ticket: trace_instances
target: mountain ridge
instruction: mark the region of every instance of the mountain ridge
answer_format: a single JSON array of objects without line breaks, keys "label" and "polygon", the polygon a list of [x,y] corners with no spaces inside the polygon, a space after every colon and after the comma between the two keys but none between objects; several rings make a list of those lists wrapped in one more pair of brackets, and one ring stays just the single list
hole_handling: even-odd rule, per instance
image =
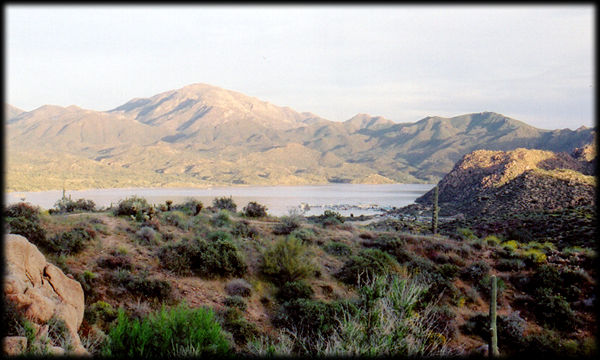
[{"label": "mountain ridge", "polygon": [[[298,112],[288,107],[280,107],[253,97],[207,84],[197,83],[146,98],[135,98],[108,111],[96,111],[73,106],[44,105],[32,111],[15,112],[6,122],[8,151],[10,155],[9,171],[24,171],[22,177],[35,172],[34,168],[27,170],[27,158],[22,152],[42,153],[52,151],[95,161],[100,167],[132,169],[141,174],[176,174],[187,182],[202,184],[249,184],[262,185],[343,182],[377,181],[388,182],[435,182],[445,175],[464,154],[478,149],[509,150],[521,147],[555,151],[571,151],[594,141],[595,128],[548,130],[538,129],[523,122],[494,112],[471,113],[448,118],[431,115],[413,123],[396,123],[383,117],[360,113],[343,122],[331,121],[309,112]],[[25,190],[32,185],[23,178],[23,184],[11,183],[9,189]],[[310,153],[319,154],[314,161],[304,162],[301,157]],[[102,183],[110,183],[111,173],[96,175],[104,178]],[[62,176],[77,178],[78,173],[67,173]],[[122,184],[124,180],[113,179],[115,184]],[[274,152],[270,149],[286,149]],[[163,180],[156,184],[165,185]]]}]

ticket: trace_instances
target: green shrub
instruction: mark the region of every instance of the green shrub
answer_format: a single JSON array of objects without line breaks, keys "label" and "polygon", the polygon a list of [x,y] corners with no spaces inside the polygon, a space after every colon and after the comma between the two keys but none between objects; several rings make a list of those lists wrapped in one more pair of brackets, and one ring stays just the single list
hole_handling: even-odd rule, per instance
[{"label": "green shrub", "polygon": [[378,249],[363,249],[356,255],[350,257],[335,276],[342,281],[348,284],[357,284],[360,278],[370,277],[376,275],[381,275],[389,272],[393,272],[398,265],[397,261],[390,255]]},{"label": "green shrub", "polygon": [[334,329],[338,324],[338,316],[356,311],[356,307],[352,303],[339,301],[333,302],[325,302],[320,300],[300,299],[294,299],[282,304],[275,315],[273,322],[276,326],[286,328],[295,331],[297,335],[301,336],[314,337],[318,335],[328,335],[332,333]]},{"label": "green shrub", "polygon": [[230,353],[230,346],[221,327],[216,320],[213,311],[204,308],[190,309],[186,304],[182,304],[167,311],[164,307],[158,312],[152,314],[140,320],[130,318],[120,309],[116,324],[109,332],[109,341],[102,355],[122,357],[176,357],[185,351],[194,355],[224,355]]},{"label": "green shrub", "polygon": [[109,304],[103,301],[98,301],[90,305],[85,307],[84,314],[84,318],[88,323],[92,325],[97,324],[102,330],[107,330],[109,326],[117,317],[117,311]]},{"label": "green shrub", "polygon": [[224,241],[232,241],[232,237],[230,233],[222,230],[219,230],[211,232],[207,235],[207,239],[209,242]]},{"label": "green shrub", "polygon": [[238,295],[233,295],[235,296],[228,296],[224,301],[224,305],[230,307],[236,308],[240,310],[241,311],[246,311],[247,307],[247,303],[245,302],[244,298]]},{"label": "green shrub", "polygon": [[292,232],[297,229],[301,226],[301,222],[300,217],[296,215],[290,216],[283,216],[280,218],[280,222],[275,225],[273,229],[273,233],[277,235],[288,235]]},{"label": "green shrub", "polygon": [[284,283],[278,291],[277,296],[281,301],[290,301],[294,299],[310,299],[314,296],[314,292],[311,286],[302,280],[297,281],[289,282]]},{"label": "green shrub", "polygon": [[249,225],[249,222],[245,220],[241,220],[241,221],[236,222],[232,229],[231,230],[233,235],[245,238],[258,238],[260,234],[259,230],[253,226]]},{"label": "green shrub", "polygon": [[43,245],[47,250],[54,253],[67,255],[79,253],[87,247],[92,238],[88,231],[80,227],[77,227],[73,229],[59,234],[47,240],[47,244]]},{"label": "green shrub", "polygon": [[501,242],[501,241],[497,236],[493,235],[487,235],[483,240],[484,243],[490,246],[495,246],[500,244]]},{"label": "green shrub", "polygon": [[[47,238],[46,231],[40,226],[39,218],[31,217],[20,216],[16,217],[9,217],[5,218],[8,233],[21,235],[28,239],[32,243],[42,248],[47,246]],[[31,220],[36,219],[38,220]]]},{"label": "green shrub", "polygon": [[85,299],[89,301],[89,299],[94,298],[96,294],[95,287],[96,289],[96,279],[98,275],[88,270],[84,270],[83,272],[77,273],[75,277],[77,281],[81,284],[83,291],[84,291]]},{"label": "green shrub", "polygon": [[125,254],[115,252],[108,256],[102,257],[97,260],[98,266],[109,269],[119,269],[132,270],[133,266],[130,257]]},{"label": "green shrub", "polygon": [[244,214],[245,216],[250,217],[262,217],[267,216],[267,207],[256,202],[249,202],[246,207],[243,208]]},{"label": "green shrub", "polygon": [[203,208],[203,204],[201,201],[194,199],[187,199],[186,201],[180,204],[173,205],[170,209],[180,211],[189,216],[195,216],[199,214]]},{"label": "green shrub", "polygon": [[223,326],[225,330],[231,333],[236,343],[242,345],[247,343],[251,339],[257,336],[259,332],[254,323],[247,321],[243,316],[239,308],[232,307],[227,307],[222,315],[223,319]]},{"label": "green shrub", "polygon": [[330,242],[324,246],[324,250],[328,253],[337,256],[348,256],[352,254],[352,250],[351,247],[346,244],[339,242],[332,241]]},{"label": "green shrub", "polygon": [[[519,353],[526,344],[526,340],[524,337],[524,332],[527,322],[520,316],[519,311],[514,311],[507,315],[497,315],[497,330],[498,342],[501,354],[510,355]],[[476,335],[487,341],[490,337],[489,326],[489,314],[479,313],[468,319],[462,327],[463,333],[469,335],[471,334]]]},{"label": "green shrub", "polygon": [[231,196],[229,197],[223,197],[215,198],[213,201],[213,206],[215,209],[226,210],[235,213],[237,209],[237,205],[236,204],[233,200]]},{"label": "green shrub", "polygon": [[114,211],[114,215],[117,216],[125,215],[126,216],[133,216],[137,218],[141,221],[143,220],[142,215],[150,212],[151,205],[149,205],[146,199],[137,196],[133,196],[120,201]]},{"label": "green shrub", "polygon": [[159,299],[157,300],[170,299],[172,290],[171,284],[168,281],[154,278],[148,278],[146,271],[138,274],[133,274],[127,270],[116,270],[111,276],[111,280],[118,286],[135,295]]},{"label": "green shrub", "polygon": [[171,211],[164,215],[164,220],[166,224],[170,225],[175,226],[183,230],[188,230],[189,226],[184,214],[182,212],[178,211]]},{"label": "green shrub", "polygon": [[458,228],[457,231],[457,233],[460,239],[464,240],[468,240],[472,241],[473,240],[477,240],[477,236],[475,235],[471,229],[467,228]]},{"label": "green shrub", "polygon": [[219,227],[223,227],[231,225],[232,223],[231,219],[227,210],[221,210],[216,214],[212,216],[211,222],[214,226]]},{"label": "green shrub", "polygon": [[337,225],[343,223],[344,223],[344,219],[342,215],[340,213],[333,211],[329,210],[325,210],[323,214],[318,217],[318,222],[322,224],[324,226]]},{"label": "green shrub", "polygon": [[313,230],[306,228],[298,228],[294,230],[289,234],[289,235],[301,240],[305,243],[313,243],[316,234]]},{"label": "green shrub", "polygon": [[550,288],[541,288],[536,291],[534,312],[537,318],[547,325],[559,329],[569,331],[573,330],[578,323],[575,312],[571,309],[570,305],[562,295],[554,293]]},{"label": "green shrub", "polygon": [[312,274],[314,274],[314,267],[307,247],[300,240],[293,237],[278,240],[268,248],[263,255],[261,266],[262,273],[269,277],[279,284],[309,277]]},{"label": "green shrub", "polygon": [[247,266],[242,254],[234,243],[226,239],[218,239],[208,242],[202,239],[198,238],[193,240],[183,239],[179,242],[165,245],[159,249],[159,257],[161,260],[162,266],[179,274],[188,274],[193,273],[199,276],[210,278],[217,276],[222,277],[237,276],[241,276],[246,272]]},{"label": "green shrub", "polygon": [[50,209],[49,213],[71,213],[77,211],[96,211],[96,203],[92,200],[81,199],[73,200],[69,197],[64,197],[55,202],[54,209]]}]

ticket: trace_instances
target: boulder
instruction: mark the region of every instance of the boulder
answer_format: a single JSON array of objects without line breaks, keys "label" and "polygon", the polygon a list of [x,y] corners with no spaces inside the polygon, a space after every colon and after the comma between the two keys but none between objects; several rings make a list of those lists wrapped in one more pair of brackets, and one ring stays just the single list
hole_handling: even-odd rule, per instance
[{"label": "boulder", "polygon": [[23,236],[7,234],[4,242],[5,264],[5,285],[4,289],[5,297],[16,305],[18,309],[38,327],[42,326],[53,316],[64,321],[70,333],[75,354],[87,354],[86,350],[81,344],[77,331],[83,320],[84,306],[84,294],[81,285],[76,281],[68,277],[56,266],[47,262],[43,254]]}]

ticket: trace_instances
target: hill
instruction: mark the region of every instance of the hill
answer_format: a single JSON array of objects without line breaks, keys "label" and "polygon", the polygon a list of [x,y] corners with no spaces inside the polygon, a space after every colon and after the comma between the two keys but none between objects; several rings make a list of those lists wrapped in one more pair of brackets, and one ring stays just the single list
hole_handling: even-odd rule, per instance
[{"label": "hill", "polygon": [[[552,211],[570,207],[585,206],[594,206],[596,181],[594,175],[592,151],[590,147],[575,150],[572,154],[519,148],[511,151],[499,151],[479,150],[465,155],[439,183],[439,204],[445,213],[462,213],[469,216],[481,216],[545,210]],[[433,198],[433,190],[416,199],[416,203],[430,206]]]},{"label": "hill", "polygon": [[[117,187],[126,182],[133,186],[171,186],[176,183],[190,183],[197,186],[239,184],[273,185],[278,184],[319,184],[333,182],[387,181],[411,183],[435,182],[445,175],[464,154],[480,149],[508,151],[519,147],[556,151],[572,151],[593,142],[595,130],[583,127],[576,130],[542,130],[494,112],[475,113],[450,118],[428,117],[414,123],[395,123],[380,116],[359,114],[344,122],[333,122],[307,112],[298,112],[286,107],[280,107],[240,93],[205,84],[194,84],[147,98],[137,98],[106,112],[83,109],[76,106],[63,107],[46,105],[29,112],[11,111],[6,123],[10,178],[7,184],[9,191],[37,189],[55,189],[42,181],[33,183],[31,179],[39,176],[41,169],[27,159],[44,158],[51,154],[60,154],[55,160],[58,178],[70,179],[77,188],[95,186],[99,183]],[[90,169],[68,170],[74,161],[101,169],[93,183],[85,179]],[[130,169],[134,176],[124,175]]]}]

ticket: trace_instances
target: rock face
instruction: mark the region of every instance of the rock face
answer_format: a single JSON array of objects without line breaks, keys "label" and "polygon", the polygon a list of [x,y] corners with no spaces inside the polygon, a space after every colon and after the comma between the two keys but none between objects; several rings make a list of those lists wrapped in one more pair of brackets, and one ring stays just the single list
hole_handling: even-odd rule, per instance
[{"label": "rock face", "polygon": [[19,235],[7,234],[4,239],[6,268],[4,278],[4,289],[5,297],[16,305],[18,309],[42,331],[48,320],[54,316],[64,321],[70,333],[75,354],[87,354],[86,350],[81,344],[77,331],[83,320],[84,308],[84,294],[81,285],[76,281],[67,277],[61,270],[54,265],[47,262],[43,254],[25,238]]},{"label": "rock face", "polygon": [[[593,151],[589,149],[579,150],[571,154],[520,148],[512,151],[498,151],[478,150],[465,155],[439,183],[439,201],[441,209],[448,214],[462,213],[473,216],[536,210],[559,210],[563,208],[578,206],[595,206],[595,185],[593,161],[589,155]],[[415,201],[422,205],[430,205],[432,201],[432,190]]]}]

